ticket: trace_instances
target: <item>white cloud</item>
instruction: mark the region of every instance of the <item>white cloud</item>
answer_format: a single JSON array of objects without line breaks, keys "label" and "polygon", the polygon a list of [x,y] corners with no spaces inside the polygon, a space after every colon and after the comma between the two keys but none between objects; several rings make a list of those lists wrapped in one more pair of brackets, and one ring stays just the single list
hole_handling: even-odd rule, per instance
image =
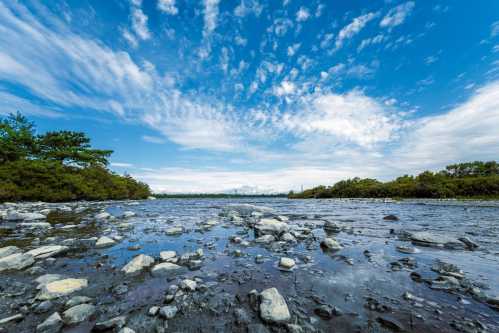
[{"label": "white cloud", "polygon": [[360,32],[366,25],[370,21],[378,15],[375,13],[369,13],[364,15],[354,18],[351,23],[346,26],[340,30],[337,37],[335,46],[337,50],[343,46],[344,41],[351,38]]},{"label": "white cloud", "polygon": [[176,1],[174,0],[158,0],[158,9],[170,15],[174,15],[178,14],[178,9],[176,6]]},{"label": "white cloud", "polygon": [[296,19],[298,22],[302,22],[308,20],[310,16],[310,14],[309,10],[305,7],[300,7],[296,14]]},{"label": "white cloud", "polygon": [[340,142],[350,142],[361,146],[368,147],[377,143],[391,141],[400,127],[398,118],[387,110],[386,106],[356,90],[343,94],[329,94],[310,96],[297,114],[285,114],[282,120],[284,126],[303,135],[319,133],[331,136]]},{"label": "white cloud", "polygon": [[491,37],[494,37],[499,36],[499,21],[495,21],[495,22],[491,24]]},{"label": "white cloud", "polygon": [[113,162],[109,164],[113,167],[122,168],[129,168],[133,167],[133,164],[127,163]]},{"label": "white cloud", "polygon": [[379,44],[382,43],[387,40],[387,37],[381,34],[379,34],[371,38],[364,39],[361,43],[357,49],[358,52],[362,51],[365,48],[371,45]]},{"label": "white cloud", "polygon": [[150,32],[147,26],[148,17],[146,16],[140,8],[136,7],[132,8],[132,28],[133,30],[140,39],[145,40],[149,39],[151,36]]},{"label": "white cloud", "polygon": [[416,4],[412,1],[410,1],[399,5],[389,11],[383,18],[380,23],[380,27],[385,27],[392,28],[399,25],[403,23],[410,14],[414,8]]},{"label": "white cloud", "polygon": [[234,40],[234,41],[237,44],[235,45],[244,46],[247,44],[247,39],[246,39],[239,35],[237,35]]},{"label": "white cloud", "polygon": [[233,14],[239,17],[243,17],[246,16],[250,14],[253,14],[258,17],[261,13],[263,9],[263,7],[258,1],[254,0],[241,0],[241,3],[236,7]]},{"label": "white cloud", "polygon": [[499,123],[499,81],[495,81],[477,90],[468,100],[452,109],[448,112],[441,115],[431,116],[417,121],[415,125],[408,133],[402,142],[400,148],[394,154],[393,159],[408,170],[421,171],[426,168],[440,168],[447,164],[461,161],[484,160],[497,160],[497,147],[499,147],[499,133],[498,129]]},{"label": "white cloud", "polygon": [[16,3],[4,4],[0,2],[0,28],[4,33],[0,35],[0,79],[24,88],[28,93],[54,108],[71,108],[111,112],[126,121],[143,123],[158,131],[174,142],[188,148],[205,148],[211,150],[226,150],[237,146],[239,133],[236,122],[230,119],[229,107],[219,103],[207,102],[205,97],[185,95],[166,83],[164,79],[149,62],[137,65],[126,52],[112,50],[98,41],[80,37],[69,30],[64,23],[55,16],[45,15],[44,22],[50,22],[50,29],[39,21],[24,7]]},{"label": "white cloud", "polygon": [[144,135],[143,137],[142,135],[142,140],[149,143],[162,144],[166,142],[166,141],[164,138],[155,136]]},{"label": "white cloud", "polygon": [[280,85],[276,87],[274,87],[274,94],[277,96],[282,96],[289,95],[294,93],[296,89],[296,87],[294,83],[289,81],[282,81]]},{"label": "white cloud", "polygon": [[287,48],[287,53],[289,57],[290,57],[294,56],[299,48],[300,48],[301,44],[299,43],[295,43]]},{"label": "white cloud", "polygon": [[219,11],[218,7],[220,0],[203,0],[204,10],[204,25],[203,36],[207,37],[216,29]]},{"label": "white cloud", "polygon": [[136,37],[127,29],[123,29],[122,34],[125,39],[131,46],[135,48],[136,47],[138,46],[138,42]]}]

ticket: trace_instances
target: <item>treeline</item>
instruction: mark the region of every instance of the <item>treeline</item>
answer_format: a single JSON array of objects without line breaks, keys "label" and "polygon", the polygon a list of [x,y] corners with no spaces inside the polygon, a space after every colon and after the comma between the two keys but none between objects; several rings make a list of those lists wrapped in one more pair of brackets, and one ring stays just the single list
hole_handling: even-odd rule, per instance
[{"label": "treeline", "polygon": [[445,170],[437,172],[426,171],[416,176],[405,175],[389,182],[381,182],[375,179],[368,179],[354,178],[338,182],[332,186],[320,186],[298,193],[290,192],[288,198],[407,198],[499,198],[499,165],[496,161],[485,162],[475,161],[475,162],[455,164],[447,166]]},{"label": "treeline", "polygon": [[53,131],[42,134],[36,134],[34,124],[18,112],[0,119],[0,201],[45,201],[50,202],[82,200],[144,199],[151,195],[148,185],[137,181],[129,176],[120,176],[107,169],[108,159],[113,151],[93,149],[90,144],[90,140],[84,133],[69,131]]}]

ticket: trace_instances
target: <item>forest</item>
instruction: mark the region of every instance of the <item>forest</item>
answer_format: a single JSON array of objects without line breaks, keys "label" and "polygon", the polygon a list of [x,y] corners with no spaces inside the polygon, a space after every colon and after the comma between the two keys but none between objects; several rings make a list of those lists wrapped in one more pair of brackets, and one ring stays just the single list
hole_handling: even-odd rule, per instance
[{"label": "forest", "polygon": [[35,124],[19,113],[0,118],[0,202],[11,201],[38,201],[55,202],[81,200],[103,200],[144,199],[151,195],[148,185],[138,181],[127,175],[123,176],[114,173],[108,169],[108,159],[113,152],[109,150],[93,149],[90,140],[85,133],[70,131],[52,131],[41,134],[36,133]]},{"label": "forest", "polygon": [[499,164],[494,161],[485,162],[476,161],[449,165],[443,170],[437,172],[425,171],[416,176],[404,175],[392,181],[384,182],[368,178],[356,178],[340,181],[331,186],[320,186],[297,193],[289,192],[288,198],[296,199],[305,198],[470,198],[493,199],[499,198]]}]

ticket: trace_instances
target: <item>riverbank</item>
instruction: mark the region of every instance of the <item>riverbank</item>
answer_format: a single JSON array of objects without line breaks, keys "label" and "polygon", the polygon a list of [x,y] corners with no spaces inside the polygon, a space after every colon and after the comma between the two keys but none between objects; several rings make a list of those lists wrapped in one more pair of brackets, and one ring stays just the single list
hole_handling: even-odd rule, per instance
[{"label": "riverbank", "polygon": [[470,203],[430,201],[397,203],[378,200],[329,200],[319,201],[254,198],[237,200],[213,199],[186,200],[180,199],[110,202],[75,202],[62,204],[28,203],[0,205],[0,314],[0,327],[6,332],[42,332],[49,328],[54,332],[82,332],[132,329],[136,332],[189,331],[218,332],[329,332],[333,326],[336,332],[399,330],[433,332],[454,332],[469,328],[477,332],[491,332],[499,329],[499,287],[495,282],[498,264],[497,229],[494,223],[499,207],[484,207]]}]

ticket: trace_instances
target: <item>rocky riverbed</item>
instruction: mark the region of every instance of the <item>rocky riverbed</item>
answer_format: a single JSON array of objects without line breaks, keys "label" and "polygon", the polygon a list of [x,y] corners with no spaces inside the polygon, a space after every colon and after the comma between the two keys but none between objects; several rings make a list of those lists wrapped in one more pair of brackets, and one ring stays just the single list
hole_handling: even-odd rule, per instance
[{"label": "rocky riverbed", "polygon": [[313,332],[499,332],[499,202],[335,200],[243,199],[239,200],[185,199],[118,202],[83,202],[59,204],[35,203],[8,203],[0,205],[0,332]]}]

